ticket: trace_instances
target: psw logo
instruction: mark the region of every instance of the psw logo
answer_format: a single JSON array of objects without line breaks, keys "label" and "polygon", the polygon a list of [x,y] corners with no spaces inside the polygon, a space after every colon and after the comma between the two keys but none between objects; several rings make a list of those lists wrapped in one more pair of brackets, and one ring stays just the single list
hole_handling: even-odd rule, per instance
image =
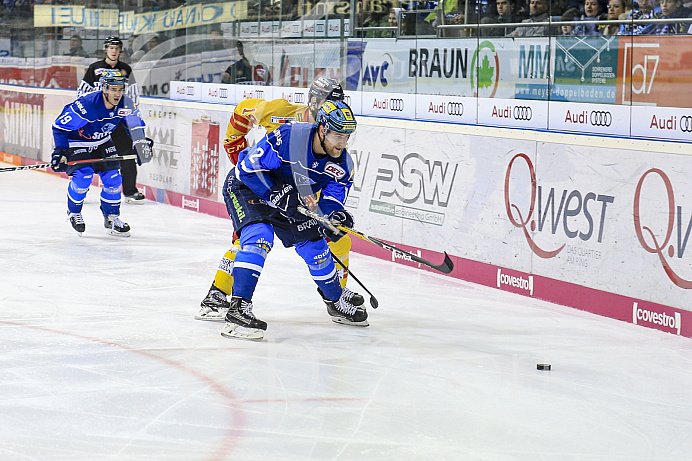
[{"label": "psw logo", "polygon": [[391,169],[380,167],[378,171],[372,198],[380,199],[395,196],[403,203],[409,204],[414,203],[422,199],[425,204],[447,207],[453,185],[456,172],[458,165],[428,160],[416,153],[411,153],[400,159],[395,155],[383,153],[380,159],[391,164]]}]

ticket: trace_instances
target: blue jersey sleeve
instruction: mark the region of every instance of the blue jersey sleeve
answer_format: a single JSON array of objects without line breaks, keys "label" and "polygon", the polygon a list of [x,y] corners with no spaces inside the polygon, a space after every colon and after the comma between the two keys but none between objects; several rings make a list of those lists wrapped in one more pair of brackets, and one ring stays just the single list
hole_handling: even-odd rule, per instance
[{"label": "blue jersey sleeve", "polygon": [[323,215],[329,215],[332,211],[339,210],[343,210],[345,207],[345,203],[353,183],[352,178],[353,175],[352,170],[347,170],[348,175],[341,178],[335,178],[329,181],[323,186],[318,204],[320,210]]},{"label": "blue jersey sleeve", "polygon": [[68,137],[69,133],[79,129],[91,122],[86,117],[86,110],[83,105],[77,106],[76,101],[64,107],[62,114],[54,121],[52,129],[54,138],[55,146],[67,148],[69,146]]},{"label": "blue jersey sleeve", "polygon": [[269,133],[254,146],[248,148],[241,153],[237,166],[237,170],[238,178],[254,192],[255,194],[264,199],[268,199],[271,190],[276,184],[269,174],[272,170],[278,169],[283,164],[282,150],[287,149],[288,143],[286,142],[287,133],[282,133],[282,127]]}]

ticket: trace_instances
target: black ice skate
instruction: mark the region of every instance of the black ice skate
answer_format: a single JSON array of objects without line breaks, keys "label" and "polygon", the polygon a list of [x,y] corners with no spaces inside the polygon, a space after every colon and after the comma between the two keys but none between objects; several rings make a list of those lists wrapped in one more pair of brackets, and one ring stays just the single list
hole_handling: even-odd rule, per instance
[{"label": "black ice skate", "polygon": [[262,339],[265,331],[267,327],[267,323],[256,318],[252,312],[252,302],[241,297],[233,296],[231,299],[230,306],[225,318],[226,325],[221,335],[225,337],[235,337],[245,339]]},{"label": "black ice skate", "polygon": [[130,226],[120,220],[118,215],[104,215],[104,227],[108,230],[108,234],[121,237],[130,237]]},{"label": "black ice skate", "polygon": [[327,299],[318,286],[318,291],[326,305],[328,313],[332,318],[332,322],[349,325],[362,326],[369,326],[367,319],[368,315],[365,309],[363,296],[344,287],[340,298],[336,301]]},{"label": "black ice skate", "polygon": [[201,303],[201,309],[194,319],[201,320],[223,322],[230,306],[225,293],[223,292],[213,284],[212,285],[208,293]]},{"label": "black ice skate", "polygon": [[144,204],[145,202],[145,196],[142,192],[138,191],[134,193],[134,194],[125,196],[125,203],[134,204]]},{"label": "black ice skate", "polygon": [[73,213],[69,211],[67,213],[69,222],[75,231],[81,236],[85,229],[85,223],[81,214],[82,213]]}]

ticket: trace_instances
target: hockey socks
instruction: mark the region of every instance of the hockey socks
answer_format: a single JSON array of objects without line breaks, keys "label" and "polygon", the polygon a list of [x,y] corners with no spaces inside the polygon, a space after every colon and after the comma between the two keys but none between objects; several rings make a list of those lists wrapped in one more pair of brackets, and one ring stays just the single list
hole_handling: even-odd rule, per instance
[{"label": "hockey socks", "polygon": [[273,245],[273,232],[271,226],[261,223],[257,223],[248,225],[242,229],[240,240],[241,246],[241,250],[237,252],[233,266],[233,296],[241,297],[247,300],[251,300],[267,256]]},{"label": "hockey socks", "polygon": [[309,241],[301,242],[295,245],[296,252],[304,259],[308,266],[311,276],[326,298],[333,300],[339,299],[341,295],[342,290],[336,268],[329,249],[324,238],[316,241]]}]

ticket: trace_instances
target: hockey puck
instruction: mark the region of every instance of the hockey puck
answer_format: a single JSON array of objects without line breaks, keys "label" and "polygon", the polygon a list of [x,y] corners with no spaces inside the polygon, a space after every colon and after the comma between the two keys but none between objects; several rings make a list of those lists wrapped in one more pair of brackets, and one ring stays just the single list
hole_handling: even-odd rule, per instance
[{"label": "hockey puck", "polygon": [[549,364],[548,364],[541,363],[537,364],[537,370],[548,371],[552,370],[551,369],[551,365]]}]

